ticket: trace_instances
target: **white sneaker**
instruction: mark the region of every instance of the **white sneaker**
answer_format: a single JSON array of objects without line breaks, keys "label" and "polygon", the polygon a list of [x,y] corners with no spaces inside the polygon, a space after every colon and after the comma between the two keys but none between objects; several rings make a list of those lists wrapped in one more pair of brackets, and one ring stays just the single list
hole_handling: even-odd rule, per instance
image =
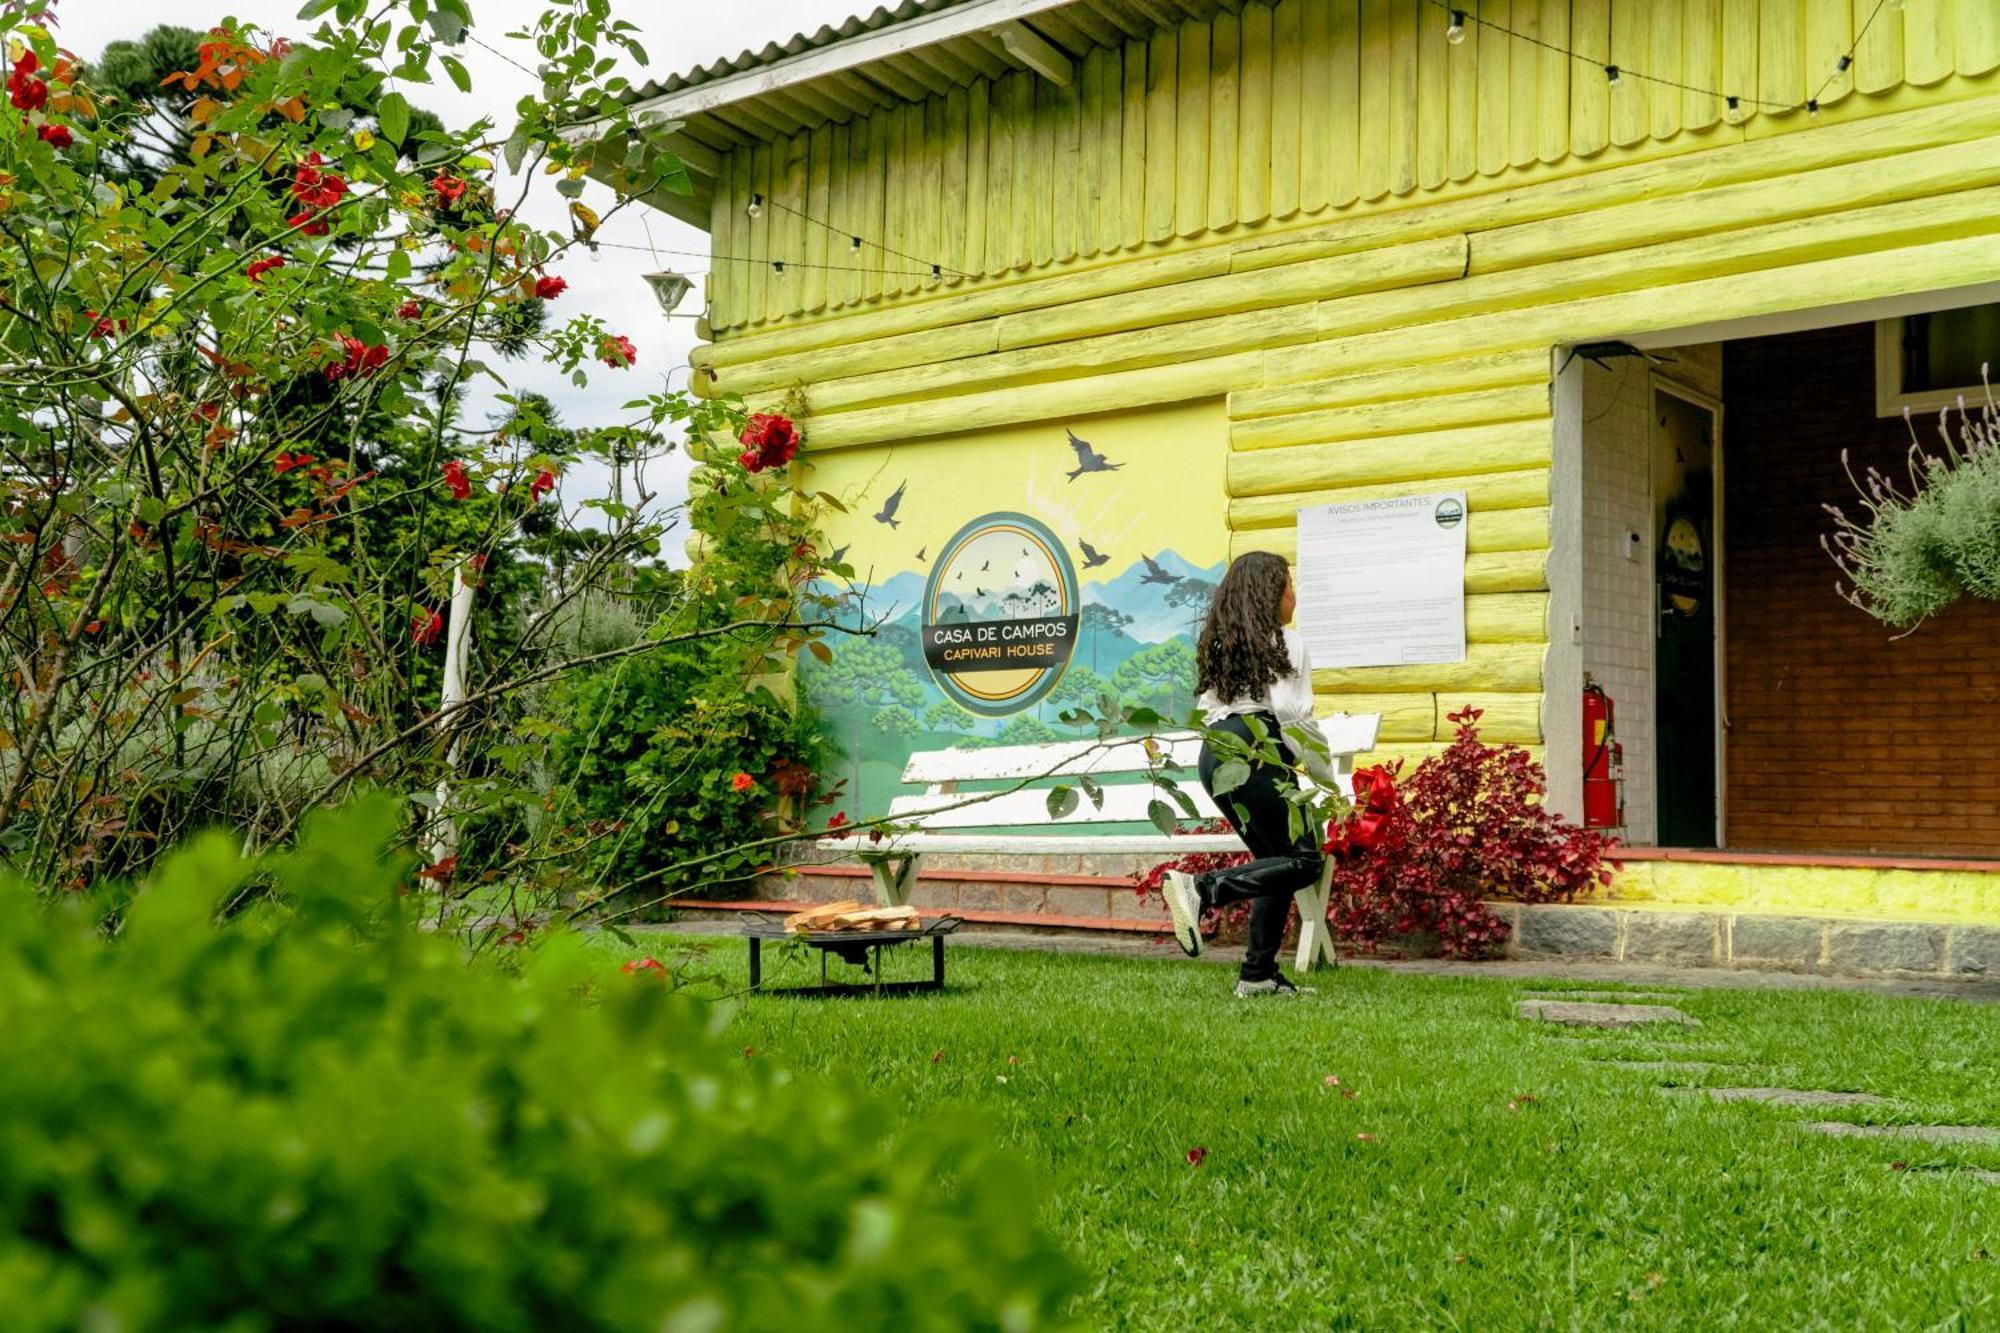
[{"label": "white sneaker", "polygon": [[1166,873],[1162,886],[1162,893],[1170,913],[1174,937],[1189,957],[1196,957],[1202,952],[1199,926],[1202,909],[1200,895],[1193,876],[1184,872],[1171,870]]},{"label": "white sneaker", "polygon": [[1317,994],[1317,988],[1308,986],[1298,986],[1280,973],[1269,979],[1258,981],[1238,980],[1234,991],[1237,998],[1276,997],[1283,998],[1294,998],[1305,995]]}]

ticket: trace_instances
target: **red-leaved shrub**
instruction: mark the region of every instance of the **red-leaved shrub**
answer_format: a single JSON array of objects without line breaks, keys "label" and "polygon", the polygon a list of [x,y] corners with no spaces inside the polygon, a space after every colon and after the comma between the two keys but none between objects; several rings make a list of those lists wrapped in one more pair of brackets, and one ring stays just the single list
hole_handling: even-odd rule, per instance
[{"label": "red-leaved shrub", "polygon": [[[1423,761],[1406,784],[1373,793],[1366,812],[1348,817],[1329,830],[1329,848],[1340,854],[1333,880],[1329,914],[1338,939],[1369,947],[1392,935],[1434,931],[1449,958],[1483,958],[1505,943],[1509,929],[1481,900],[1494,898],[1533,903],[1565,902],[1612,878],[1604,860],[1614,844],[1606,835],[1571,825],[1544,807],[1545,774],[1522,747],[1481,742],[1477,729],[1481,710],[1470,708],[1449,715],[1458,733],[1445,753]],[[1356,825],[1364,818],[1374,820],[1366,849],[1355,846]]]},{"label": "red-leaved shrub", "polygon": [[[1328,916],[1338,940],[1371,951],[1393,936],[1435,932],[1447,957],[1487,958],[1505,942],[1509,928],[1481,900],[1502,899],[1534,903],[1565,902],[1612,878],[1605,859],[1616,843],[1605,835],[1569,824],[1543,806],[1544,770],[1518,745],[1489,745],[1478,737],[1481,710],[1470,708],[1449,715],[1458,732],[1446,752],[1424,761],[1401,787],[1393,780],[1401,765],[1356,774],[1356,809],[1328,829],[1327,852],[1336,859]],[[1168,869],[1197,874],[1244,864],[1248,853],[1202,853],[1165,861],[1134,881],[1141,898],[1157,893]],[[1209,928],[1247,915],[1247,903],[1210,913]],[[1228,831],[1219,821],[1201,832]]]}]

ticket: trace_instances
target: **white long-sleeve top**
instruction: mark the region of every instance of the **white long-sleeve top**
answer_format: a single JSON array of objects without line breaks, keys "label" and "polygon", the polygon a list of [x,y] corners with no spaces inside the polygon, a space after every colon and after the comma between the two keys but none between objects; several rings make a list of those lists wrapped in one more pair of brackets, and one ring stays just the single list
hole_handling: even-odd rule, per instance
[{"label": "white long-sleeve top", "polygon": [[1196,703],[1207,725],[1213,726],[1232,716],[1264,712],[1276,717],[1282,730],[1302,732],[1315,743],[1302,753],[1287,739],[1283,742],[1296,760],[1301,760],[1315,781],[1323,787],[1333,787],[1337,781],[1325,756],[1327,743],[1314,715],[1311,659],[1301,636],[1292,628],[1282,630],[1290,670],[1258,696],[1221,700],[1212,689],[1203,693]]}]

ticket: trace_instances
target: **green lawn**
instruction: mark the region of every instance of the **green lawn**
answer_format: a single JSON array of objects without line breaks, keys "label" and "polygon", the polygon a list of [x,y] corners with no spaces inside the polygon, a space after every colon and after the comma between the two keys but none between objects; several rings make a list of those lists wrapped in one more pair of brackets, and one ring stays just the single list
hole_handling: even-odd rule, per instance
[{"label": "green lawn", "polygon": [[[2000,1006],[1836,992],[1693,990],[1676,1002],[1703,1026],[1644,1035],[1580,1032],[1527,1023],[1512,1013],[1525,982],[1421,977],[1353,967],[1316,979],[1323,993],[1297,1001],[1236,1001],[1220,966],[954,948],[949,994],[872,1000],[752,997],[733,1024],[754,1057],[800,1071],[835,1070],[876,1088],[913,1123],[981,1119],[1045,1182],[1043,1218],[1092,1276],[1075,1313],[1089,1328],[2000,1328],[2000,1188],[1952,1167],[2000,1168],[2000,1148],[1823,1138],[1798,1127],[1815,1118],[2000,1126]],[[1892,1112],[1718,1104],[1661,1091],[1666,1082],[1870,1091],[1898,1099]],[[745,973],[740,940],[690,940],[735,985]],[[1622,1070],[1610,1060],[1672,1060],[1736,1065],[1695,1075]]]}]

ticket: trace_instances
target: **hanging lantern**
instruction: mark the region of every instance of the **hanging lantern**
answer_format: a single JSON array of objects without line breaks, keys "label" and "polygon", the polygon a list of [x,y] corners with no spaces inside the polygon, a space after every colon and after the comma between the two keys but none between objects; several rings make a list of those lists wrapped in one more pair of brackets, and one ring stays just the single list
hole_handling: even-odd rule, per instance
[{"label": "hanging lantern", "polygon": [[688,277],[673,271],[659,271],[643,275],[644,279],[650,286],[663,314],[672,314],[693,287]]}]

